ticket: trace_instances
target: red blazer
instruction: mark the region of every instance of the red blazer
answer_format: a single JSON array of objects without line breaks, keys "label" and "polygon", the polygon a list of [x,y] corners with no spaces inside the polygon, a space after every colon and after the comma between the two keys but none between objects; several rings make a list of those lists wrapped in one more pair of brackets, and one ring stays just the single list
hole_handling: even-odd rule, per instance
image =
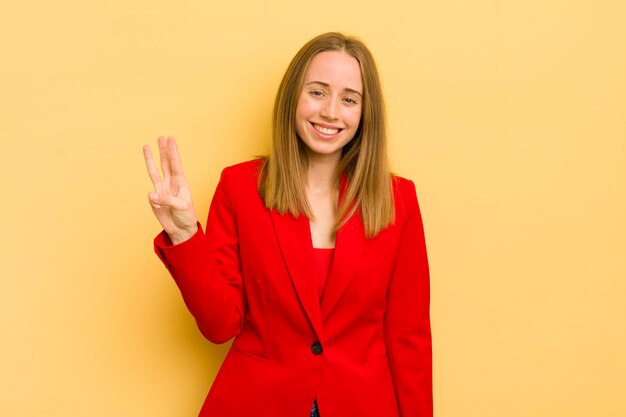
[{"label": "red blazer", "polygon": [[[322,417],[432,417],[432,379],[429,307],[429,274],[422,222],[413,182],[400,177],[394,177],[395,222],[372,239],[365,239],[360,212],[337,232],[334,259],[321,303],[311,263],[313,250],[309,222],[305,216],[282,215],[265,207],[256,187],[260,159],[224,168],[210,208],[205,235],[201,229],[189,241],[173,246],[164,231],[155,240],[155,249],[177,283],[186,304],[206,338],[216,344],[235,339],[216,377],[200,412],[201,417],[308,417],[315,397]],[[340,194],[346,189],[345,175],[341,182]]]}]

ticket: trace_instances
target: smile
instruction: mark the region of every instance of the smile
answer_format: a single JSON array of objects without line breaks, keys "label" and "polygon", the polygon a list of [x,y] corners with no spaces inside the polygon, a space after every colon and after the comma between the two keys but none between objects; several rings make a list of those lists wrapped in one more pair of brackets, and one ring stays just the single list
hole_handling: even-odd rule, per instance
[{"label": "smile", "polygon": [[334,128],[326,128],[313,123],[314,124],[312,124],[315,129],[320,132],[327,135],[333,135],[339,132],[342,129]]}]

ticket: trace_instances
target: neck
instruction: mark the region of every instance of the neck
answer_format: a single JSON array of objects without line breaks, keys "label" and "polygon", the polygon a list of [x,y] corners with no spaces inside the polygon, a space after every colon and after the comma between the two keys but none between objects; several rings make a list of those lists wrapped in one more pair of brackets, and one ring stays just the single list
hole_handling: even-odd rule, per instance
[{"label": "neck", "polygon": [[307,188],[312,191],[323,192],[333,191],[335,187],[334,180],[340,157],[340,153],[329,155],[309,155],[309,160],[307,176]]}]

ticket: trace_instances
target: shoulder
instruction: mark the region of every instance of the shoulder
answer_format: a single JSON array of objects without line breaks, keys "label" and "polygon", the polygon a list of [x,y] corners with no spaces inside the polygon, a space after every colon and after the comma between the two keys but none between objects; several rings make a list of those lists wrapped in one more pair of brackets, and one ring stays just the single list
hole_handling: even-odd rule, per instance
[{"label": "shoulder", "polygon": [[241,206],[245,207],[261,199],[257,186],[260,169],[264,162],[264,158],[259,158],[250,160],[227,166],[223,169],[217,186],[216,193],[226,200],[234,207]]},{"label": "shoulder", "polygon": [[392,184],[396,214],[398,216],[404,217],[409,215],[412,211],[419,210],[418,206],[416,188],[414,182],[407,178],[393,174],[392,177]]},{"label": "shoulder", "polygon": [[248,182],[252,181],[256,184],[261,166],[265,160],[264,158],[257,158],[255,159],[249,160],[225,167],[222,171],[221,178],[222,181],[242,182]]}]

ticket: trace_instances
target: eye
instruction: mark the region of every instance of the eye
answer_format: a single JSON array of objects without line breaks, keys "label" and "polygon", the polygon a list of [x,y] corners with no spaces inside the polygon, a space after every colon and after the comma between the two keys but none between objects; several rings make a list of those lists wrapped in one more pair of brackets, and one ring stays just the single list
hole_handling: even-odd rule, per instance
[{"label": "eye", "polygon": [[315,97],[321,97],[323,96],[323,92],[319,90],[311,90],[310,89],[309,94]]},{"label": "eye", "polygon": [[354,98],[350,97],[346,97],[342,100],[345,100],[343,101],[349,104],[357,104],[357,102]]}]

